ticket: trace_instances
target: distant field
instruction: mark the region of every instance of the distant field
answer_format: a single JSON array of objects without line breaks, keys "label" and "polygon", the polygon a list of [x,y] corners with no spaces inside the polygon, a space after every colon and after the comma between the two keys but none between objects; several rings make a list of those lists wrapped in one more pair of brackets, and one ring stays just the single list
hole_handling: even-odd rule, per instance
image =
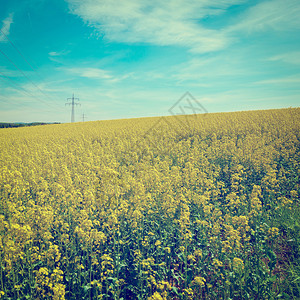
[{"label": "distant field", "polygon": [[[40,122],[26,123],[6,123],[0,122],[0,128],[11,128],[20,127],[35,126],[44,125],[51,124],[49,123]],[[58,124],[60,123],[50,123],[52,124]]]},{"label": "distant field", "polygon": [[300,107],[276,110],[256,111],[159,118],[146,118],[37,126],[0,130],[0,298],[7,299],[279,299],[299,299],[300,283],[299,246],[300,212],[299,207],[300,179]]}]

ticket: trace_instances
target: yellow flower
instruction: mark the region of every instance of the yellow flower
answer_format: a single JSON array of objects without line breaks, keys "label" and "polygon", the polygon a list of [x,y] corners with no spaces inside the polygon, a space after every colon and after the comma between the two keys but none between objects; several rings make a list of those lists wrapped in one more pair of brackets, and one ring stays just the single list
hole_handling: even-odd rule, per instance
[{"label": "yellow flower", "polygon": [[171,251],[170,247],[165,247],[164,250],[168,253],[172,252]]},{"label": "yellow flower", "polygon": [[60,283],[56,283],[53,287],[52,289],[53,293],[54,294],[52,299],[55,300],[64,300],[65,298],[65,285],[64,285]]},{"label": "yellow flower", "polygon": [[194,284],[199,286],[202,287],[205,285],[206,279],[202,277],[198,276],[194,278],[193,282]]},{"label": "yellow flower", "polygon": [[196,260],[194,255],[191,254],[187,256],[187,259],[192,262],[195,262]]},{"label": "yellow flower", "polygon": [[235,272],[239,272],[244,270],[244,264],[243,260],[239,259],[241,258],[236,258],[236,256],[233,260],[232,265],[233,269]]},{"label": "yellow flower", "polygon": [[155,243],[155,246],[160,246],[161,244],[161,243],[158,239]]},{"label": "yellow flower", "polygon": [[276,227],[271,227],[270,229],[269,227],[268,233],[269,237],[273,238],[279,235],[279,229]]},{"label": "yellow flower", "polygon": [[193,288],[187,288],[189,289],[184,289],[184,294],[188,296],[189,300],[190,298],[191,300],[194,293],[192,289]]},{"label": "yellow flower", "polygon": [[194,252],[194,256],[196,257],[200,257],[201,259],[202,255],[202,250],[200,249],[196,249]]},{"label": "yellow flower", "polygon": [[47,268],[43,268],[43,267],[39,269],[39,273],[43,275],[48,275],[49,273],[48,269]]},{"label": "yellow flower", "polygon": [[217,267],[222,267],[223,265],[223,264],[220,260],[216,259],[213,260],[213,265],[215,265]]},{"label": "yellow flower", "polygon": [[164,300],[164,298],[157,292],[155,292],[152,296],[147,299],[149,300]]}]

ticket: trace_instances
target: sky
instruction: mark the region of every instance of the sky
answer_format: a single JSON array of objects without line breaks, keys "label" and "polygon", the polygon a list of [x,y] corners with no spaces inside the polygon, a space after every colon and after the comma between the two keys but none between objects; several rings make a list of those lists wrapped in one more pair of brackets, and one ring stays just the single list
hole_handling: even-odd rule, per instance
[{"label": "sky", "polygon": [[[86,121],[157,116],[167,116],[172,113],[171,108],[188,94],[208,113],[292,107],[298,107],[300,102],[300,0],[171,0],[167,1],[143,0],[0,0],[0,122],[71,122],[71,105],[65,105],[73,95],[79,99],[75,108],[75,121]],[[191,113],[191,110],[185,109],[181,113]]]}]

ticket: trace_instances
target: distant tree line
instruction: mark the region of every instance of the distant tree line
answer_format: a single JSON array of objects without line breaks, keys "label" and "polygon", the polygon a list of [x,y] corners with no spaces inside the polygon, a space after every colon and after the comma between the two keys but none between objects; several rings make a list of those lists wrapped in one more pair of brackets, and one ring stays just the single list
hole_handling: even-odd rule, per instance
[{"label": "distant tree line", "polygon": [[40,125],[55,124],[61,124],[58,122],[50,123],[40,122],[24,123],[4,123],[0,122],[0,128],[14,128],[19,127],[36,126]]}]

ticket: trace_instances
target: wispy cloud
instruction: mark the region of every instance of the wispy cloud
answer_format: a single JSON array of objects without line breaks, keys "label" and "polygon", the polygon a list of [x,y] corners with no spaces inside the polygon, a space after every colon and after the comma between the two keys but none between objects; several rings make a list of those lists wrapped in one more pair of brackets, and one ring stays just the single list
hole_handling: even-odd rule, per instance
[{"label": "wispy cloud", "polygon": [[125,74],[121,74],[115,75],[112,71],[99,68],[85,67],[71,67],[69,68],[63,67],[57,69],[72,75],[76,78],[77,77],[99,80],[105,80],[106,83],[114,83],[122,81],[128,78],[133,78],[134,74],[131,72]]},{"label": "wispy cloud", "polygon": [[64,51],[60,51],[56,52],[56,51],[49,52],[49,56],[54,57],[65,55],[71,52],[67,50],[62,50]]},{"label": "wispy cloud", "polygon": [[232,43],[236,38],[240,38],[240,31],[251,33],[259,31],[272,30],[279,31],[294,30],[300,27],[300,4],[298,0],[272,0],[262,1],[248,8],[234,19],[236,23],[220,28],[211,29],[205,26],[203,20],[224,15],[231,6],[245,3],[245,0],[172,0],[168,1],[148,0],[143,1],[137,0],[88,0],[84,1],[74,0],[68,0],[71,12],[81,17],[86,23],[95,28],[107,39],[111,41],[129,43],[143,43],[162,46],[178,46],[187,48],[190,52],[203,53],[222,50]]},{"label": "wispy cloud", "polygon": [[270,57],[269,60],[272,61],[281,61],[286,63],[295,64],[300,64],[300,51],[295,51],[291,52],[285,53]]},{"label": "wispy cloud", "polygon": [[73,68],[64,68],[64,72],[65,71],[72,74],[77,76],[82,77],[93,79],[111,79],[114,77],[109,73],[111,72],[98,68],[94,68],[77,67]]},{"label": "wispy cloud", "polygon": [[214,0],[210,1],[204,0],[179,0],[167,1],[149,0],[145,1],[135,0],[88,0],[84,1],[74,0],[69,0],[71,12],[79,16],[90,25],[94,27],[109,40],[113,41],[129,43],[143,43],[164,46],[178,46],[185,47],[193,52],[200,53],[219,50],[229,45],[230,39],[223,30],[216,30],[207,28],[200,24],[201,20],[209,16],[218,15],[222,14],[232,5],[239,4],[245,1],[239,0]]},{"label": "wispy cloud", "polygon": [[[1,30],[5,35],[9,35],[10,31],[11,24],[13,23],[13,13],[10,13],[9,16],[2,21],[2,25]],[[7,41],[7,40],[3,34],[1,32],[0,35],[0,42],[4,42]]]},{"label": "wispy cloud", "polygon": [[240,31],[244,31],[250,33],[261,31],[273,30],[278,31],[296,30],[300,28],[300,2],[297,0],[270,0],[268,1],[264,1],[258,2],[258,4],[249,8],[246,12],[240,15],[236,24],[227,28],[226,30],[227,32]]},{"label": "wispy cloud", "polygon": [[258,81],[254,84],[286,84],[295,84],[299,85],[300,81],[300,74],[296,74],[298,75],[284,77],[278,78],[269,79],[265,80]]},{"label": "wispy cloud", "polygon": [[48,53],[49,57],[50,60],[54,62],[62,64],[63,63],[61,59],[66,55],[70,53],[72,51],[67,50],[63,50],[61,51],[52,51]]}]

